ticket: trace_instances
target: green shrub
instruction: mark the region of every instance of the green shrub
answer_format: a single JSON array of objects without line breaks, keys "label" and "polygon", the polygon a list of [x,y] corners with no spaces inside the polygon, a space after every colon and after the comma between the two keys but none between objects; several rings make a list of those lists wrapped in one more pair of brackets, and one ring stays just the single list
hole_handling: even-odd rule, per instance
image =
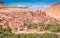
[{"label": "green shrub", "polygon": [[26,38],[26,35],[24,34],[20,34],[20,38]]},{"label": "green shrub", "polygon": [[26,38],[37,38],[37,35],[39,34],[28,34],[27,33]]},{"label": "green shrub", "polygon": [[52,25],[53,24],[39,24],[40,28],[42,31],[45,30],[49,30]]},{"label": "green shrub", "polygon": [[50,31],[55,32],[60,32],[60,26],[59,25],[55,25],[51,27],[50,30]]},{"label": "green shrub", "polygon": [[15,34],[5,34],[1,37],[4,38],[17,38],[19,37]]},{"label": "green shrub", "polygon": [[27,28],[32,29],[36,29],[38,25],[36,24],[32,24],[27,26],[29,27]]},{"label": "green shrub", "polygon": [[41,30],[43,31],[44,30],[48,30],[52,32],[60,32],[60,25],[58,24],[39,24]]},{"label": "green shrub", "polygon": [[20,38],[58,38],[58,35],[53,33],[46,33],[42,34],[20,34]]},{"label": "green shrub", "polygon": [[39,38],[57,38],[59,37],[55,34],[54,34],[50,33],[52,34],[46,33],[42,34],[41,35],[40,33]]},{"label": "green shrub", "polygon": [[26,38],[32,38],[33,35],[32,34],[28,34]]}]

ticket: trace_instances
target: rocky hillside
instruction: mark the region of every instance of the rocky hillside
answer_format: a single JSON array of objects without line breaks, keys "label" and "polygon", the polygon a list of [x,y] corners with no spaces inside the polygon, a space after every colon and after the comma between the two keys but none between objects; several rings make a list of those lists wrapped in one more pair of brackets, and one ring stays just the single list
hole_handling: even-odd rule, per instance
[{"label": "rocky hillside", "polygon": [[8,26],[7,25],[11,27],[19,27],[20,25],[24,25],[36,23],[40,23],[53,24],[57,24],[55,23],[59,24],[60,23],[59,20],[56,19],[48,15],[46,15],[46,12],[41,12],[41,10],[30,10],[29,8],[23,7],[3,7],[1,8],[0,9],[0,24],[4,26]]},{"label": "rocky hillside", "polygon": [[51,6],[46,10],[46,14],[53,17],[57,19],[60,19],[60,3],[56,3]]}]

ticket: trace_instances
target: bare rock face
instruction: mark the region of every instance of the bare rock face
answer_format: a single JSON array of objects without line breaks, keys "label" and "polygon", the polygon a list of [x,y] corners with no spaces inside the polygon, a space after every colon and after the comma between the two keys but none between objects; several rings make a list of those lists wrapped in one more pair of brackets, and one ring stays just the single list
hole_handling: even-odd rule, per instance
[{"label": "bare rock face", "polygon": [[56,3],[51,6],[46,10],[46,14],[53,17],[57,19],[60,19],[60,3]]}]

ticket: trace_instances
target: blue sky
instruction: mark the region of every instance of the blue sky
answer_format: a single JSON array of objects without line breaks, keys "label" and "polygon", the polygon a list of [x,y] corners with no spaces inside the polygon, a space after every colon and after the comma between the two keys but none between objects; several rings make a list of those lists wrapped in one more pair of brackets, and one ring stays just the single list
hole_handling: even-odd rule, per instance
[{"label": "blue sky", "polygon": [[13,6],[25,6],[34,7],[38,7],[42,6],[47,7],[53,4],[53,3],[60,2],[60,0],[0,0],[0,1],[4,1],[5,4]]}]

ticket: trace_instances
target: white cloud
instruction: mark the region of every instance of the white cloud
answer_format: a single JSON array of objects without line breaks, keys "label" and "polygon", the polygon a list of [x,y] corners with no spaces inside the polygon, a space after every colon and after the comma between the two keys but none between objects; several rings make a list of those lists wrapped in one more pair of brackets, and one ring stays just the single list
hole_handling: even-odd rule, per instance
[{"label": "white cloud", "polygon": [[16,5],[16,7],[27,7],[24,5]]},{"label": "white cloud", "polygon": [[38,3],[40,4],[36,3],[32,3],[26,2],[28,3],[17,2],[19,3],[12,3],[9,5],[13,6],[22,7],[26,7],[35,8],[39,8],[48,7],[50,6],[43,3]]}]

